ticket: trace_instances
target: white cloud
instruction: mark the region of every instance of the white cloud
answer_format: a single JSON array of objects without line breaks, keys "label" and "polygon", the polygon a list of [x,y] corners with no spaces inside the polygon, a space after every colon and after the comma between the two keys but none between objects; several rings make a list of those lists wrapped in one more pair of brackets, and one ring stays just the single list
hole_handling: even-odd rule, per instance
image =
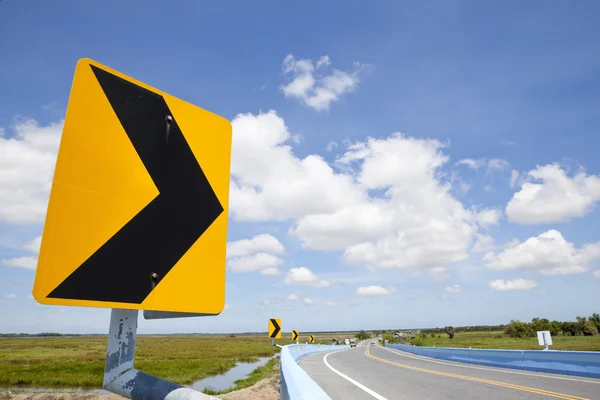
[{"label": "white cloud", "polygon": [[487,172],[492,172],[490,171],[498,170],[500,171],[505,169],[509,167],[510,164],[505,160],[501,159],[489,159],[487,163],[487,168],[488,166]]},{"label": "white cloud", "polygon": [[259,234],[250,239],[243,239],[227,243],[227,257],[233,257],[246,256],[260,252],[264,252],[280,254],[285,252],[285,248],[276,238],[269,234]]},{"label": "white cloud", "polygon": [[284,283],[292,285],[301,285],[317,287],[325,287],[330,286],[330,282],[321,279],[309,269],[305,267],[299,267],[297,268],[291,268],[284,278]]},{"label": "white cloud", "polygon": [[24,245],[24,248],[32,253],[39,254],[41,243],[42,236],[39,236],[36,238]]},{"label": "white cloud", "polygon": [[359,81],[360,64],[355,64],[355,69],[351,72],[345,72],[337,69],[325,70],[331,63],[329,56],[323,56],[314,65],[312,60],[308,59],[304,59],[296,60],[292,54],[288,54],[284,59],[282,64],[284,73],[290,77],[289,81],[280,87],[286,97],[295,98],[301,101],[305,105],[317,111],[321,111],[328,110],[332,102],[338,101],[341,95],[354,91],[358,85]]},{"label": "white cloud", "polygon": [[30,299],[34,299],[33,295],[31,294],[29,294],[27,298]]},{"label": "white cloud", "polygon": [[555,230],[549,230],[536,237],[532,237],[521,243],[517,241],[510,244],[503,252],[495,253],[491,251],[485,254],[483,258],[484,263],[487,268],[495,270],[524,269],[536,270],[545,275],[564,275],[581,273],[585,272],[592,263],[600,257],[600,243],[587,244],[579,248],[564,239],[561,233]]},{"label": "white cloud", "polygon": [[227,302],[224,307],[225,310],[231,309],[231,307]]},{"label": "white cloud", "polygon": [[340,303],[337,301],[329,300],[326,300],[322,301],[322,304],[326,306],[338,306]]},{"label": "white cloud", "polygon": [[263,269],[260,271],[261,274],[266,275],[272,276],[273,275],[280,275],[282,272],[277,269],[278,268],[272,267],[268,267]]},{"label": "white cloud", "polygon": [[513,169],[511,172],[510,184],[510,188],[513,189],[515,186],[519,177],[519,171]]},{"label": "white cloud", "polygon": [[43,222],[46,212],[48,199],[51,186],[62,129],[63,121],[44,126],[40,126],[34,119],[19,120],[11,129],[12,134],[9,138],[7,131],[0,129],[0,222],[4,221],[14,224],[38,223]]},{"label": "white cloud", "polygon": [[455,284],[453,285],[447,286],[445,287],[445,291],[451,293],[456,293],[461,291],[462,289],[460,285]]},{"label": "white cloud", "polygon": [[311,155],[301,158],[295,156],[289,143],[290,133],[283,120],[273,110],[267,113],[238,115],[233,121],[232,177],[230,207],[233,219],[249,221],[276,221],[293,220],[289,233],[299,238],[305,248],[317,250],[340,250],[344,252],[343,260],[350,264],[360,264],[370,268],[403,268],[433,276],[441,276],[440,269],[450,263],[465,260],[480,227],[495,223],[501,214],[496,210],[466,209],[452,194],[452,183],[444,178],[448,176],[442,169],[449,159],[442,151],[445,145],[435,139],[417,139],[397,133],[385,138],[370,138],[363,142],[345,144],[346,148],[331,165],[319,155]]},{"label": "white cloud", "polygon": [[10,293],[8,294],[4,294],[2,297],[6,299],[15,299],[17,297],[15,293]]},{"label": "white cloud", "polygon": [[461,159],[454,164],[457,165],[465,165],[472,169],[478,169],[485,165],[485,159],[481,159],[477,160],[473,159]]},{"label": "white cloud", "polygon": [[291,301],[299,300],[300,297],[297,294],[293,293],[289,295],[288,295],[286,299],[286,300]]},{"label": "white cloud", "polygon": [[477,234],[475,243],[472,248],[471,251],[478,253],[484,253],[496,249],[496,245],[495,245],[494,240],[490,235],[484,234]]},{"label": "white cloud", "polygon": [[600,270],[597,270],[593,272],[593,276],[596,278],[600,279]]},{"label": "white cloud", "polygon": [[331,152],[334,148],[338,147],[338,143],[334,141],[330,141],[326,147],[326,151]]},{"label": "white cloud", "polygon": [[20,257],[9,259],[4,259],[0,260],[0,265],[11,267],[30,269],[36,269],[37,265],[37,257],[25,256],[24,257]]},{"label": "white cloud", "polygon": [[385,288],[380,286],[372,285],[373,286],[360,287],[356,289],[355,295],[360,296],[383,296],[392,294],[396,290],[393,288]]},{"label": "white cloud", "polygon": [[501,211],[497,209],[485,209],[477,213],[477,219],[480,225],[482,226],[497,225],[502,215]]},{"label": "white cloud", "polygon": [[333,212],[338,209],[364,200],[365,194],[354,184],[352,175],[336,173],[322,157],[317,155],[310,155],[302,159],[297,158],[288,144],[291,135],[282,118],[272,111],[255,115],[249,114],[240,114],[232,121],[233,133],[231,172],[233,176],[231,185],[230,206],[234,219],[250,221],[283,220],[300,217],[309,214]]},{"label": "white cloud", "polygon": [[313,305],[314,303],[314,301],[309,298],[305,298],[304,297],[303,302],[308,305]]},{"label": "white cloud", "polygon": [[277,267],[283,264],[284,260],[270,253],[280,254],[286,252],[284,247],[274,236],[267,234],[259,234],[250,239],[243,239],[227,243],[227,250],[228,264],[232,272],[237,273],[260,271],[262,275],[277,275],[281,273]]},{"label": "white cloud", "polygon": [[251,256],[240,257],[229,260],[228,264],[232,272],[244,272],[263,271],[269,268],[269,272],[262,274],[273,275],[273,269],[283,264],[283,260],[278,257],[265,253],[258,253]]},{"label": "white cloud", "polygon": [[492,192],[495,190],[492,185],[487,185],[484,187],[484,191],[489,192],[487,193]]},{"label": "white cloud", "polygon": [[529,290],[537,287],[539,283],[533,280],[517,279],[510,281],[506,281],[499,279],[500,280],[489,281],[489,287],[496,291],[504,291],[525,290]]},{"label": "white cloud", "polygon": [[503,170],[507,168],[509,164],[506,160],[494,158],[492,159],[484,159],[486,158],[478,159],[462,159],[456,162],[455,165],[465,165],[472,169],[477,170],[481,168],[486,167],[486,173],[489,173],[495,170]]},{"label": "white cloud", "polygon": [[531,224],[548,223],[562,221],[575,217],[581,217],[589,213],[600,198],[600,177],[593,175],[586,175],[584,171],[580,171],[571,178],[557,163],[544,166],[539,166],[535,169],[528,172],[528,178],[534,182],[524,182],[519,191],[515,193],[506,208],[506,213],[510,221],[522,224]]}]

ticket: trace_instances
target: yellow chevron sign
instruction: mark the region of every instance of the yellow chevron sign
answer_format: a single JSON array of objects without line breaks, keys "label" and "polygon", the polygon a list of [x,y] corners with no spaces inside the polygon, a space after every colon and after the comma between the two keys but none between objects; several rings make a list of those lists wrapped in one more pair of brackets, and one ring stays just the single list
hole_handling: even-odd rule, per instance
[{"label": "yellow chevron sign", "polygon": [[232,128],[228,120],[163,92],[90,59],[80,59],[76,66],[50,196],[33,290],[34,298],[42,304],[137,309],[157,311],[218,314],[223,310],[225,302],[225,267]]}]

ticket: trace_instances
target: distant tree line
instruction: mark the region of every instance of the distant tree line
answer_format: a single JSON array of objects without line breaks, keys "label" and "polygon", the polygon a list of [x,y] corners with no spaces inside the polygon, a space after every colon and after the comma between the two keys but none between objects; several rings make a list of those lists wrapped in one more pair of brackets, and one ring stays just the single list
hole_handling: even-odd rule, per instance
[{"label": "distant tree line", "polygon": [[0,337],[50,337],[71,336],[83,336],[79,334],[63,334],[51,332],[43,332],[41,333],[34,334],[24,333],[0,333]]},{"label": "distant tree line", "polygon": [[531,322],[522,322],[517,320],[513,320],[505,327],[504,331],[509,337],[516,338],[521,338],[534,337],[537,331],[549,331],[552,336],[560,334],[567,336],[592,336],[597,335],[600,330],[600,314],[594,313],[589,318],[577,316],[575,321],[550,321],[545,318],[533,318]]},{"label": "distant tree line", "polygon": [[[503,325],[479,325],[456,327],[448,326],[444,327],[425,329],[422,330],[423,333],[430,334],[434,333],[439,334],[445,333],[453,337],[455,333],[464,332],[471,332],[494,331],[501,331],[505,329],[506,325],[502,324]],[[450,335],[449,331],[453,333]]]}]

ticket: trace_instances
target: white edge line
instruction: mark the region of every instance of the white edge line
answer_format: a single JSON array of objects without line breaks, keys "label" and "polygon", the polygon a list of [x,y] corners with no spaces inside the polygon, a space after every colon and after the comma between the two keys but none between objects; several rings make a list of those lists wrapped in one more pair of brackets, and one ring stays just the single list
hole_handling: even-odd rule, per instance
[{"label": "white edge line", "polygon": [[347,351],[345,350],[336,351],[331,353],[326,354],[323,358],[323,360],[326,366],[335,373],[348,381],[361,389],[372,396],[379,400],[387,400],[386,398],[380,395],[374,391],[365,386],[349,377],[334,368],[328,363],[327,358],[330,354],[333,354],[342,351]]},{"label": "white edge line", "polygon": [[597,384],[600,384],[600,380],[596,381],[550,375],[546,375],[524,372],[507,370],[502,368],[490,368],[467,365],[463,365],[463,363],[455,362],[445,362],[423,356],[403,354],[407,352],[399,352],[400,350],[379,346],[384,349],[400,356],[428,362],[458,367],[474,369],[514,374],[539,377],[542,378],[562,380],[581,382]]}]

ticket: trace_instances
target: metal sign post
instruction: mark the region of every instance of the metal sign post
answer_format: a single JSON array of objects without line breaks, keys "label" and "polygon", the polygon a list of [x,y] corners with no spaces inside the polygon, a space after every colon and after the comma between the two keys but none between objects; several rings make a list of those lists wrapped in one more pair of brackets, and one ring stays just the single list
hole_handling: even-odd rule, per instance
[{"label": "metal sign post", "polygon": [[103,388],[113,393],[135,400],[217,400],[216,398],[142,372],[134,368],[134,361],[138,316],[138,310],[118,309],[112,309],[108,339]]}]

